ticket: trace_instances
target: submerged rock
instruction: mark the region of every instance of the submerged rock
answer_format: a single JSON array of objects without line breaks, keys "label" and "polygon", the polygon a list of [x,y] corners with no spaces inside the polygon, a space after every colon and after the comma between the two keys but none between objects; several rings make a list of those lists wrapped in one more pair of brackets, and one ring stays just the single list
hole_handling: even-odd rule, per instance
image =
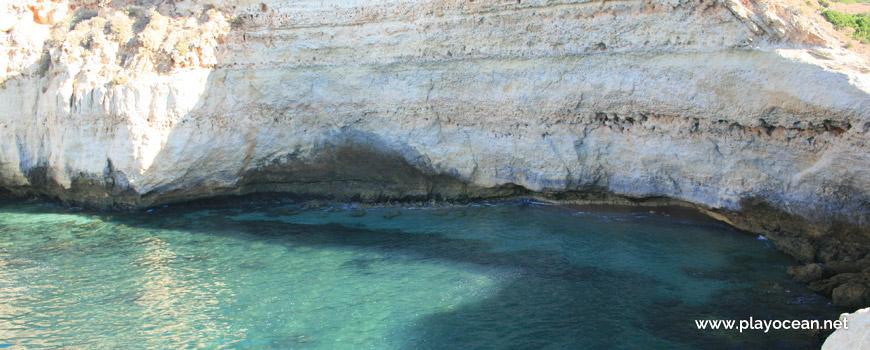
[{"label": "submerged rock", "polygon": [[[81,0],[50,2],[30,0],[5,3],[3,11],[18,22],[0,28],[0,43],[10,53],[0,63],[0,194],[50,197],[70,204],[104,208],[139,208],[222,195],[283,192],[295,198],[366,202],[464,201],[521,196],[578,203],[627,204],[656,200],[695,206],[741,229],[762,234],[801,262],[823,262],[830,274],[849,273],[870,266],[870,141],[870,86],[866,57],[844,49],[829,25],[803,4],[779,0],[603,2],[592,7],[588,1],[447,1],[437,0],[345,2],[339,7],[318,2],[243,4],[233,1],[141,3],[132,7]],[[857,289],[849,286],[837,294],[849,301]],[[816,271],[805,271],[800,278],[814,278]]]}]

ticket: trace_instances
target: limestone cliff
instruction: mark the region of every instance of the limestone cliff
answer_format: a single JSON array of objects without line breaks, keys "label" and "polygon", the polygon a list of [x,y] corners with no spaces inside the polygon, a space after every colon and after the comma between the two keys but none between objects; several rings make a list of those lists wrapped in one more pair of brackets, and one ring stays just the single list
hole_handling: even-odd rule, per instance
[{"label": "limestone cliff", "polygon": [[[765,234],[800,261],[825,263],[816,288],[846,305],[870,305],[870,248],[870,77],[867,58],[844,49],[802,2],[785,0],[657,0],[633,1],[522,0],[214,1],[206,5],[192,1],[31,0],[2,2],[0,73],[0,188],[17,195],[43,195],[76,204],[134,208],[216,195],[267,192],[362,201],[445,199],[460,200],[520,195],[572,202],[677,202],[691,204],[738,227]],[[835,288],[857,285],[839,299]]]},{"label": "limestone cliff", "polygon": [[850,314],[842,314],[838,320],[845,323],[847,328],[836,330],[832,335],[827,338],[822,347],[822,350],[840,350],[863,349],[870,347],[870,317],[870,308],[865,308]]}]

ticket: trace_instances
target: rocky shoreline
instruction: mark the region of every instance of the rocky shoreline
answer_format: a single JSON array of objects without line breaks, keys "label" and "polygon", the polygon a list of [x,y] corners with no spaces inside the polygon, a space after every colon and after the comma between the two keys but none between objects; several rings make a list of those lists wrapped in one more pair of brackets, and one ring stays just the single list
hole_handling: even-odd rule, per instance
[{"label": "rocky shoreline", "polygon": [[[192,194],[149,197],[144,201],[149,204],[136,206],[127,201],[119,205],[117,200],[124,197],[104,192],[96,198],[110,198],[113,204],[82,200],[81,192],[59,196],[33,191],[8,192],[0,197],[15,197],[28,196],[33,200],[57,201],[64,205],[111,211],[143,210],[167,204],[204,203],[229,205],[251,202],[299,202],[308,207],[316,207],[354,203],[363,207],[386,205],[447,205],[527,199],[571,206],[578,209],[588,208],[598,211],[643,211],[650,210],[698,220],[710,220],[726,224],[749,233],[763,235],[779,249],[795,258],[801,265],[790,266],[788,273],[798,282],[808,284],[811,289],[832,299],[836,305],[859,308],[870,303],[870,259],[867,255],[870,245],[866,231],[841,224],[831,231],[823,231],[825,226],[815,225],[801,218],[772,210],[762,205],[746,206],[747,211],[724,211],[666,197],[638,198],[624,197],[601,191],[550,193],[536,193],[517,187],[490,189],[476,189],[472,186],[447,181],[450,186],[438,184],[409,188],[404,187],[405,183],[381,179],[377,181],[364,181],[329,184],[329,189],[309,187],[302,191],[296,191],[300,185],[278,182],[255,186],[229,189],[225,192],[192,195]],[[421,192],[434,187],[434,192]],[[311,182],[301,182],[307,187]],[[138,198],[132,194],[128,198]],[[371,183],[379,184],[372,188]]]},{"label": "rocky shoreline", "polygon": [[304,2],[156,1],[25,1],[6,4],[0,43],[7,50],[0,67],[0,190],[15,196],[35,196],[103,209],[133,209],[218,196],[272,193],[340,201],[469,201],[524,197],[570,204],[674,204],[692,207],[740,229],[764,235],[801,264],[791,274],[841,305],[864,307],[870,304],[870,72],[867,58],[842,46],[828,24],[815,21],[802,1],[547,1],[373,1],[365,4]]}]

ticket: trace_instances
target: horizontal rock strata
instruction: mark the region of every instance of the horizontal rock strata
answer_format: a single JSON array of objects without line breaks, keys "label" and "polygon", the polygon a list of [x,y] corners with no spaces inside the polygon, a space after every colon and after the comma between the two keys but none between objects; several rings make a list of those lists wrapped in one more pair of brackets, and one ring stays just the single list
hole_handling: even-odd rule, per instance
[{"label": "horizontal rock strata", "polygon": [[[800,4],[783,1],[426,1],[214,1],[209,5],[191,1],[113,1],[102,7],[89,0],[62,2],[32,0],[6,4],[4,18],[15,19],[0,35],[6,54],[0,57],[0,171],[0,188],[14,195],[39,195],[102,208],[138,208],[205,197],[266,192],[356,201],[421,200],[470,200],[523,195],[568,202],[629,202],[672,201],[694,206],[737,227],[764,234],[801,262],[823,262],[823,272],[809,274],[826,284],[818,289],[846,305],[863,303],[870,290],[861,272],[870,265],[870,85],[866,59],[836,47],[823,26],[809,19]],[[837,286],[856,285],[837,298]]]}]

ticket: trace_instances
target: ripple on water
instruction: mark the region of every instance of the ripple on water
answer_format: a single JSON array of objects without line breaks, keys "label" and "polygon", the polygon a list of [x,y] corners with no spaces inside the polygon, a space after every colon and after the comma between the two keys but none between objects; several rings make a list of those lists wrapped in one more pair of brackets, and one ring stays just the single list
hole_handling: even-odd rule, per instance
[{"label": "ripple on water", "polygon": [[102,215],[42,205],[0,204],[0,347],[165,348],[438,348],[675,348],[814,348],[823,334],[791,331],[766,334],[697,331],[692,320],[701,318],[834,319],[842,310],[788,280],[784,268],[795,262],[763,241],[719,225],[675,219],[649,212],[604,214],[530,202],[458,207],[360,209],[354,206],[305,209],[296,206],[260,203],[232,208],[168,207],[140,213]]}]

